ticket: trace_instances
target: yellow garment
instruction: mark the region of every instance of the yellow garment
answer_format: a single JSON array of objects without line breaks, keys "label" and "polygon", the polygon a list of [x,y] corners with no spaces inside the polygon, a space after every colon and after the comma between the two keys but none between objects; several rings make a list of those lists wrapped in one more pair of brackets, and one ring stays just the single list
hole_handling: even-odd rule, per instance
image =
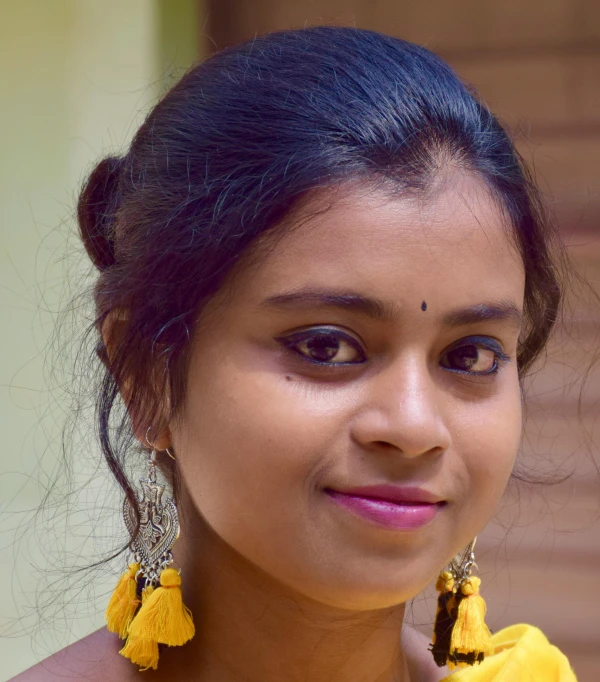
[{"label": "yellow garment", "polygon": [[491,636],[495,654],[487,657],[481,664],[458,670],[446,677],[443,682],[578,682],[565,655],[557,648],[549,643],[546,637],[539,629],[529,625],[519,624],[504,629]]}]

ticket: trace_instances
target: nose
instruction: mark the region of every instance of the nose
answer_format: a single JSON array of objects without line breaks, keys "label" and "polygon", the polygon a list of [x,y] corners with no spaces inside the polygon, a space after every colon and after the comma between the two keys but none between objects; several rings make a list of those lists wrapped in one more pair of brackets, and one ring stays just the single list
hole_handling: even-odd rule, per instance
[{"label": "nose", "polygon": [[436,382],[432,375],[426,359],[415,355],[397,360],[393,365],[381,370],[376,376],[369,380],[361,407],[352,424],[352,438],[367,449],[392,447],[405,458],[413,458],[428,454],[440,454],[450,447],[452,439],[447,420],[448,396]]}]

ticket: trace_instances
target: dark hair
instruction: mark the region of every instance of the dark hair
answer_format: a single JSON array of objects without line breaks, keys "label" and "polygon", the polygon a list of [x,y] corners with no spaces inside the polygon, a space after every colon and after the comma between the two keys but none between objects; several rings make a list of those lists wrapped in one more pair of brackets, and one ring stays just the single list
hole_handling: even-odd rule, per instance
[{"label": "dark hair", "polygon": [[308,191],[353,180],[381,180],[405,192],[425,192],[449,163],[481,178],[508,217],[525,266],[525,325],[517,354],[521,374],[530,366],[545,345],[557,315],[561,294],[549,249],[551,232],[536,189],[506,130],[443,60],[422,47],[375,32],[351,28],[319,27],[271,34],[225,50],[190,70],[152,110],[123,158],[106,158],[94,169],[81,194],[77,208],[81,234],[89,255],[100,272],[95,291],[98,331],[109,314],[120,319],[109,356],[100,336],[98,351],[106,366],[98,404],[98,428],[104,456],[133,505],[136,501],[124,470],[124,455],[131,438],[131,424],[126,414],[116,428],[109,428],[119,390],[126,383],[131,388],[127,403],[136,423],[155,427],[165,392],[170,396],[171,417],[177,413],[184,397],[190,336],[204,305],[219,288],[225,276],[259,236],[274,227]]}]

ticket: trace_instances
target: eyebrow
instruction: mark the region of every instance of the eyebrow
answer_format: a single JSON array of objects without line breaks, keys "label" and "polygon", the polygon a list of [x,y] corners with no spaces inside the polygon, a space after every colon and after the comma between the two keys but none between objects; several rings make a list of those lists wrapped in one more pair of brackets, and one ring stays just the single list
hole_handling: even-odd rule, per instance
[{"label": "eyebrow", "polygon": [[442,321],[445,327],[453,327],[464,326],[470,324],[488,321],[507,321],[518,327],[522,326],[523,317],[522,313],[515,303],[508,301],[501,301],[496,303],[487,303],[479,304],[455,311],[451,312],[444,316]]},{"label": "eyebrow", "polygon": [[400,310],[393,304],[384,302],[378,299],[364,296],[351,292],[345,292],[325,291],[309,289],[300,290],[276,295],[266,298],[261,304],[262,306],[295,309],[315,307],[327,307],[354,311],[363,314],[380,321],[391,321],[399,316]]},{"label": "eyebrow", "polygon": [[[352,292],[344,292],[309,289],[302,289],[271,296],[262,301],[261,307],[274,307],[292,309],[301,309],[321,307],[348,310],[360,313],[379,321],[389,322],[399,318],[401,313],[397,305],[376,298],[368,297]],[[522,314],[517,305],[509,300],[477,304],[466,308],[451,311],[442,317],[442,325],[451,328],[489,321],[508,321],[518,328],[522,323]]]}]

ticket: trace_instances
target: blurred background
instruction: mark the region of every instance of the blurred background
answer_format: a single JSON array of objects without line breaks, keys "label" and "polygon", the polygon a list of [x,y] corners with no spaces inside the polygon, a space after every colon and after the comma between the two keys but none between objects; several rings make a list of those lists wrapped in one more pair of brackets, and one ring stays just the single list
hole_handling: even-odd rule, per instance
[{"label": "blurred background", "polygon": [[[507,124],[545,192],[577,270],[598,290],[600,285],[600,4],[595,0],[133,0],[0,0],[0,149],[0,430],[0,584],[0,680],[6,680],[62,647],[103,626],[103,608],[122,566],[118,562],[89,582],[84,574],[47,609],[39,593],[44,574],[65,565],[84,565],[123,534],[119,516],[120,500],[107,474],[98,470],[91,424],[69,469],[61,459],[61,430],[70,408],[68,360],[55,364],[53,354],[66,335],[75,339],[83,330],[63,324],[60,340],[55,335],[60,310],[86,315],[84,303],[68,303],[90,284],[90,271],[77,243],[73,215],[78,187],[98,156],[123,149],[151,106],[188,66],[219,48],[273,30],[319,24],[339,24],[379,30],[426,46],[445,58]],[[479,539],[477,557],[492,629],[521,621],[537,625],[569,656],[581,682],[596,682],[600,677],[600,544],[598,467],[600,376],[590,364],[597,351],[600,309],[591,292],[576,280],[546,362],[526,385],[526,423],[520,467],[531,474],[565,479],[551,486],[512,485],[495,519]],[[416,600],[408,617],[429,634],[434,612],[431,593]],[[65,498],[66,484],[77,492]],[[93,414],[82,409],[83,421]],[[44,498],[44,512],[35,513]]]}]

